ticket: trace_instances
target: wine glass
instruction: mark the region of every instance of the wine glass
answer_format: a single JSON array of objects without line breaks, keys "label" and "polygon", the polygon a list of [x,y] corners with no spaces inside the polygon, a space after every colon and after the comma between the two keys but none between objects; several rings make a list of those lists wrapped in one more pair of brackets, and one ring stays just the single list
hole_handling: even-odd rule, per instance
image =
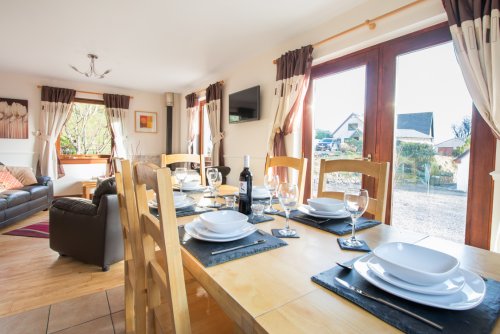
[{"label": "wine glass", "polygon": [[265,188],[269,191],[270,194],[269,199],[269,204],[263,212],[271,214],[275,214],[280,211],[275,209],[272,206],[272,200],[276,195],[277,190],[279,185],[279,176],[271,173],[269,173],[264,176],[264,184]]},{"label": "wine glass", "polygon": [[363,215],[367,208],[369,200],[368,191],[364,189],[348,189],[344,194],[344,201],[345,209],[350,213],[352,220],[352,233],[350,238],[343,239],[345,244],[351,247],[360,247],[364,244],[355,237],[355,230],[356,222],[359,217]]},{"label": "wine glass", "polygon": [[214,189],[212,184],[213,180],[217,178],[218,169],[216,168],[214,168],[210,167],[212,168],[207,168],[206,174],[209,185],[210,195],[212,198],[214,195]]},{"label": "wine glass", "polygon": [[298,200],[299,194],[298,188],[296,184],[287,183],[283,183],[279,185],[277,194],[281,205],[284,208],[286,217],[286,224],[284,229],[280,229],[279,232],[282,236],[293,236],[296,234],[296,230],[290,229],[289,222],[289,217],[291,210],[295,208],[297,204]]},{"label": "wine glass", "polygon": [[177,179],[179,183],[180,192],[182,193],[182,189],[183,183],[187,176],[187,168],[183,167],[179,167],[175,169],[175,176]]},{"label": "wine glass", "polygon": [[222,182],[222,175],[220,172],[216,172],[215,174],[214,172],[214,178],[212,178],[211,184],[211,188],[213,188],[214,199],[214,203],[213,205],[214,207],[218,207],[217,203],[215,198],[217,197],[218,189],[221,186]]}]

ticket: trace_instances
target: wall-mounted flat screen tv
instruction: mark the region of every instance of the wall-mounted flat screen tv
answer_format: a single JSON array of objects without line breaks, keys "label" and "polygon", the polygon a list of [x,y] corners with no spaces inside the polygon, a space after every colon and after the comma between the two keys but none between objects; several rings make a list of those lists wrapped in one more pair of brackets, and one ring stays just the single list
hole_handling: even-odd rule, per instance
[{"label": "wall-mounted flat screen tv", "polygon": [[229,95],[229,123],[233,123],[244,122],[248,121],[259,120],[260,116],[260,86],[256,86]]}]

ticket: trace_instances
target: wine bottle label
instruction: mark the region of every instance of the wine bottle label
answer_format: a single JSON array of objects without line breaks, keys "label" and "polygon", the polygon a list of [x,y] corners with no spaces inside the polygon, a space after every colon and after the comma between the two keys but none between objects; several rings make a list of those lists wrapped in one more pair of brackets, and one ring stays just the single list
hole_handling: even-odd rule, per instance
[{"label": "wine bottle label", "polygon": [[241,194],[245,194],[246,196],[247,192],[247,182],[245,181],[240,181],[239,184],[239,193]]}]

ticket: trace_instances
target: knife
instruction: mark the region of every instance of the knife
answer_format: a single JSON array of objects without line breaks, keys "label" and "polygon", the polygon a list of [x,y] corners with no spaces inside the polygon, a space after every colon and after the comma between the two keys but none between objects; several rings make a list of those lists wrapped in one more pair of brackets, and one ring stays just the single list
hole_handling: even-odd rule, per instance
[{"label": "knife", "polygon": [[261,239],[254,242],[247,244],[234,247],[216,251],[211,252],[211,255],[215,255],[231,251],[256,245],[263,243],[267,242],[266,241],[265,239]]},{"label": "knife", "polygon": [[344,287],[353,291],[361,295],[376,301],[390,307],[395,309],[410,316],[427,324],[438,330],[442,331],[444,327],[440,325],[419,315],[392,303],[383,299],[373,296],[356,287],[337,277],[335,277],[335,280]]}]

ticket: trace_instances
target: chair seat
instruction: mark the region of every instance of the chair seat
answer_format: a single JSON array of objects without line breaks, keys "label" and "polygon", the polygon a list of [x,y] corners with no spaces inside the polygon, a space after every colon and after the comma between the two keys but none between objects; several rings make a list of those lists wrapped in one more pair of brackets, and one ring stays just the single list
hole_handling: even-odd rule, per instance
[{"label": "chair seat", "polygon": [[38,199],[48,195],[49,190],[48,187],[40,185],[33,185],[29,186],[26,186],[22,189],[30,193],[31,199],[32,200]]},{"label": "chair seat", "polygon": [[72,197],[64,197],[58,199],[54,201],[52,206],[61,210],[67,211],[76,214],[80,214],[84,215],[93,216],[97,214],[98,207],[92,203],[92,201],[87,199]]},{"label": "chair seat", "polygon": [[30,201],[30,193],[26,191],[13,189],[14,190],[8,190],[4,191],[0,194],[0,198],[6,200],[7,208],[10,208],[21,204]]}]

